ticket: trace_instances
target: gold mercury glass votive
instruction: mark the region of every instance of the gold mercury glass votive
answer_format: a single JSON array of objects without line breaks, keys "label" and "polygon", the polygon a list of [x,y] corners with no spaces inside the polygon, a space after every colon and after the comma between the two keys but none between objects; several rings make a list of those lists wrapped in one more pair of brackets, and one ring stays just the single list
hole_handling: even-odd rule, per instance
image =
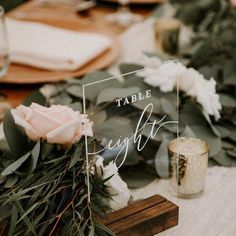
[{"label": "gold mercury glass votive", "polygon": [[168,146],[168,154],[170,162],[170,190],[173,195],[183,198],[195,198],[199,196],[203,193],[204,189],[205,181],[207,173],[208,162],[209,152],[209,145],[205,141],[195,138],[180,137],[171,141]]},{"label": "gold mercury glass votive", "polygon": [[178,20],[176,19],[159,19],[155,21],[154,26],[155,45],[157,53],[158,52],[163,52],[171,54],[175,54],[178,52],[179,34],[182,23]]}]

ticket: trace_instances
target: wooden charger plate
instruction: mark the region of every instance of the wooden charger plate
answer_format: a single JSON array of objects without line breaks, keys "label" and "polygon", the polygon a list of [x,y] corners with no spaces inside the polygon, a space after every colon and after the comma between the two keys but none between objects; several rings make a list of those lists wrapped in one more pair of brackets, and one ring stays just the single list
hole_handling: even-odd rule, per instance
[{"label": "wooden charger plate", "polygon": [[68,20],[63,17],[59,19],[51,18],[42,18],[38,20],[33,19],[35,21],[47,24],[58,27],[77,31],[86,32],[94,32],[103,34],[111,38],[112,42],[111,47],[99,56],[85,65],[79,69],[75,71],[54,71],[44,70],[23,65],[17,64],[11,64],[8,71],[7,75],[0,79],[0,83],[19,84],[34,84],[39,83],[54,82],[77,76],[77,77],[82,76],[92,71],[102,69],[110,65],[119,56],[120,50],[120,45],[117,37],[101,29],[97,26],[89,22],[85,21],[80,21]]}]

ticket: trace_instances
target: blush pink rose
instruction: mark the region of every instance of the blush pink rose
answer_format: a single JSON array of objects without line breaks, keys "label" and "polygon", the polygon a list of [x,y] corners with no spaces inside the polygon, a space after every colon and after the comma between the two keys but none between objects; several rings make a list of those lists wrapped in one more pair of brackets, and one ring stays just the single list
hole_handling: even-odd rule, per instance
[{"label": "blush pink rose", "polygon": [[93,136],[92,126],[92,122],[87,118],[87,115],[81,114],[67,106],[57,105],[53,105],[50,107],[45,107],[35,103],[32,103],[30,107],[27,107],[23,105],[18,106],[16,109],[12,109],[11,112],[16,124],[23,127],[28,137],[32,140],[36,141],[42,138],[49,143],[54,143],[58,144],[69,145],[74,143],[79,140],[84,135]]}]

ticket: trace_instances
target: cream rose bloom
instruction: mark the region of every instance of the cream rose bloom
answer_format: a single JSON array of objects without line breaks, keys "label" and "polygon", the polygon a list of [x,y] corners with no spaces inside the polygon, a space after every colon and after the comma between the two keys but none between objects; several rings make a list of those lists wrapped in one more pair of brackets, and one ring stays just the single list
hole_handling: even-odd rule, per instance
[{"label": "cream rose bloom", "polygon": [[75,111],[67,106],[57,105],[53,105],[50,107],[45,107],[35,103],[32,103],[30,107],[27,107],[23,105],[18,106],[16,109],[12,109],[11,112],[16,124],[24,128],[27,135],[31,140],[36,141],[42,138],[49,143],[54,143],[58,144],[69,145],[74,143],[79,140],[84,135],[93,136],[92,128],[92,124],[89,120],[86,115],[81,114],[77,111]]},{"label": "cream rose bloom", "polygon": [[212,77],[210,80],[200,79],[199,80],[195,82],[195,86],[186,93],[191,96],[196,97],[197,102],[202,105],[203,109],[203,111],[206,115],[210,115],[214,116],[217,121],[221,116],[219,110],[221,110],[222,106],[220,102],[220,98],[218,94],[216,92],[216,82]]},{"label": "cream rose bloom", "polygon": [[[144,81],[148,84],[154,87],[159,87],[161,91],[166,92],[174,91],[173,90],[176,86],[177,76],[178,74],[182,74],[185,70],[186,68],[180,63],[174,61],[170,61],[162,64],[161,65],[157,59],[156,64],[155,66],[154,63],[155,62],[151,57],[150,59],[150,63],[149,67],[148,65],[145,66],[145,70],[137,73],[137,75],[145,78]],[[146,60],[146,64],[148,62],[147,58]]]},{"label": "cream rose bloom", "polygon": [[[109,203],[110,207],[114,210],[117,210],[127,206],[130,199],[130,192],[127,185],[121,178],[119,175],[117,166],[114,162],[110,162],[107,166],[104,167],[103,162],[103,157],[99,156],[97,156],[96,167],[98,175],[99,175],[104,179],[108,178],[112,176],[105,184],[107,187],[108,191],[111,195],[111,200],[110,198]],[[102,167],[103,172],[102,174],[101,169]]]},{"label": "cream rose bloom", "polygon": [[166,92],[174,91],[172,90],[178,86],[180,90],[185,92],[188,95],[195,98],[198,103],[202,106],[203,112],[206,116],[210,115],[214,116],[217,121],[220,117],[220,111],[222,108],[220,101],[219,96],[216,92],[216,82],[212,77],[210,80],[206,80],[203,75],[193,68],[188,68],[179,62],[171,61],[166,63],[160,64],[159,60],[149,59],[145,58],[145,70],[137,73],[138,76],[144,77],[144,81],[151,86],[155,87],[159,87],[161,91]]}]

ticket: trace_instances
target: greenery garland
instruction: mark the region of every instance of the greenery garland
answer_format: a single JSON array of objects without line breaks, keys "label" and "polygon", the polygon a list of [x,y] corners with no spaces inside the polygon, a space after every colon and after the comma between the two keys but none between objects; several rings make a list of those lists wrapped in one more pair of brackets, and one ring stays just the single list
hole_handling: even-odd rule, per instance
[{"label": "greenery garland", "polygon": [[[0,235],[64,235],[94,235],[101,236],[114,235],[111,231],[97,221],[96,216],[103,215],[110,209],[108,202],[110,196],[106,189],[105,183],[108,179],[103,180],[100,175],[99,177],[91,162],[90,178],[89,178],[91,202],[88,202],[86,167],[84,141],[82,140],[65,150],[59,145],[53,144],[49,144],[44,141],[33,142],[28,139],[24,133],[20,131],[16,125],[10,112],[5,115],[4,124],[4,129],[7,141],[1,149],[0,169],[1,173],[0,178]],[[38,91],[26,99],[25,104],[29,105],[32,102],[37,102],[45,105],[46,100]],[[92,138],[89,142],[93,142]]]}]

